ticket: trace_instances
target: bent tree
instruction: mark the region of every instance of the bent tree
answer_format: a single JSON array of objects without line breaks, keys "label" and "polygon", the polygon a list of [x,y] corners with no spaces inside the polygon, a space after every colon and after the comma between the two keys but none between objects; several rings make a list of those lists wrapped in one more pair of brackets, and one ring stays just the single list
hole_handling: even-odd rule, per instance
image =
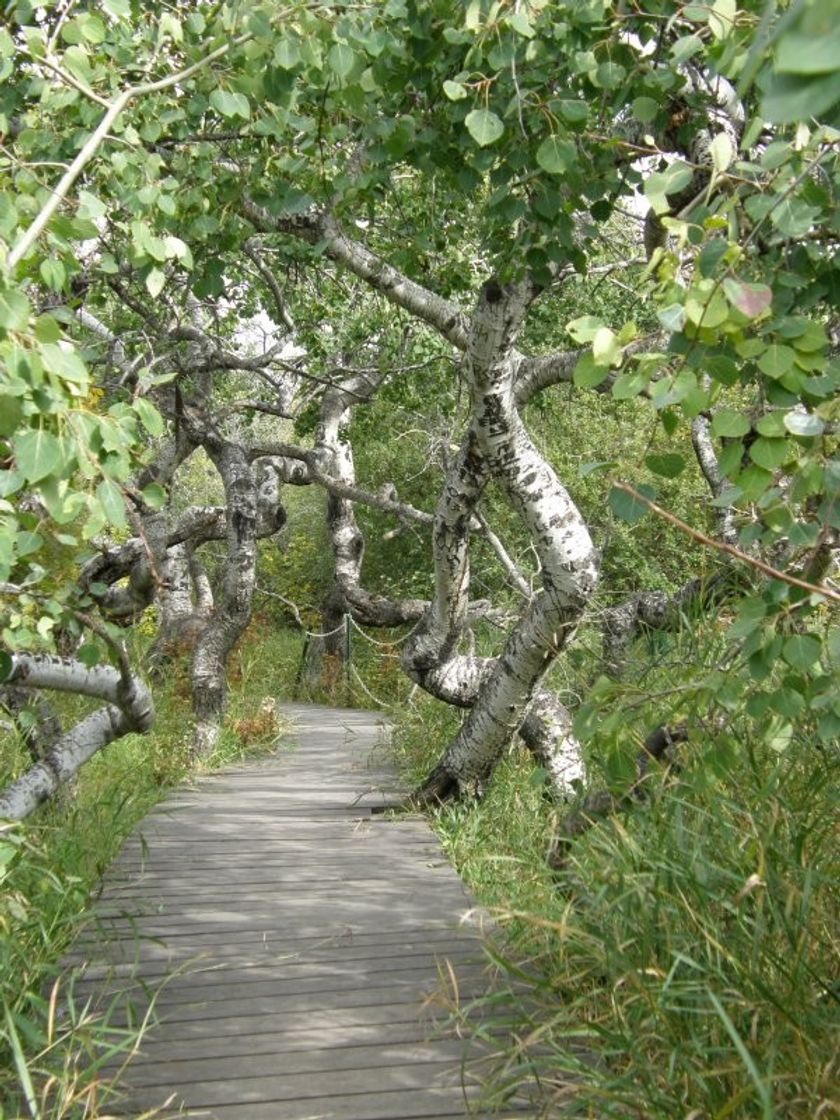
[{"label": "bent tree", "polygon": [[[709,495],[686,529],[748,578],[734,579],[726,654],[693,685],[695,711],[736,747],[741,729],[771,742],[789,742],[804,729],[827,741],[840,731],[833,570],[837,525],[836,205],[837,201],[836,62],[823,47],[834,5],[803,4],[777,15],[761,3],[665,4],[396,0],[369,6],[234,3],[142,21],[130,2],[61,9],[20,3],[1,38],[3,131],[4,257],[0,303],[5,396],[1,576],[8,584],[4,672],[89,611],[51,571],[45,525],[68,556],[97,545],[104,556],[130,547],[103,539],[108,526],[132,531],[135,605],[172,595],[181,543],[194,555],[201,537],[178,534],[167,491],[184,458],[171,450],[160,478],[139,474],[132,449],[168,437],[172,448],[204,448],[223,483],[224,577],[199,625],[193,668],[199,751],[213,745],[224,705],[224,664],[251,611],[259,502],[256,463],[286,482],[326,489],[335,574],[323,629],[347,613],[368,624],[418,621],[404,649],[405,672],[432,695],[470,711],[417,798],[438,800],[482,784],[518,732],[564,796],[585,773],[570,714],[544,682],[552,663],[569,649],[597,591],[599,559],[592,526],[606,511],[630,523],[667,514],[668,487],[695,474]],[[398,495],[355,479],[352,415],[413,375],[389,340],[408,327],[413,347],[451,368],[452,422],[437,501],[418,509]],[[598,496],[585,515],[574,495],[582,477],[561,477],[531,431],[538,403],[561,392],[564,439],[574,440],[576,407],[594,392],[652,424],[648,450],[631,465],[606,452],[585,471]],[[354,512],[364,505],[432,529],[426,598],[385,596],[363,584],[363,540]],[[470,547],[491,538],[505,576],[527,600],[501,647],[479,657],[464,644],[473,594]],[[607,619],[610,669],[618,672],[637,633],[674,624],[688,598],[702,609],[720,601],[717,581],[686,572],[685,588],[664,601],[642,586]],[[378,328],[339,355],[330,342],[365,297],[376,300]],[[609,682],[600,681],[578,715],[578,732],[589,739],[610,725]],[[570,313],[576,290],[601,274],[625,294]],[[289,430],[312,407],[319,415],[314,447]],[[256,353],[244,350],[241,333],[259,312],[266,334]],[[126,589],[89,581],[107,614]],[[511,551],[537,557],[533,594]],[[115,61],[128,59],[145,80],[126,87]],[[281,524],[279,489],[270,491],[267,525]],[[113,632],[86,655],[116,656]],[[516,517],[494,525],[501,495]]]}]

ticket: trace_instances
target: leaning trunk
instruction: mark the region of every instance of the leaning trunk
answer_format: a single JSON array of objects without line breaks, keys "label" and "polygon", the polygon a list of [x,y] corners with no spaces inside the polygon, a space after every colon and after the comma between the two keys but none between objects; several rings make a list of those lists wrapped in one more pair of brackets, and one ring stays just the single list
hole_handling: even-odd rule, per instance
[{"label": "leaning trunk", "polygon": [[151,729],[154,721],[154,710],[150,694],[142,681],[124,668],[120,670],[107,666],[88,667],[71,659],[21,654],[13,654],[11,672],[5,683],[22,685],[29,689],[42,689],[69,692],[105,700],[105,705],[81,721],[52,744],[34,766],[0,793],[0,819],[15,820],[24,818],[68,781],[88,759],[108,743],[131,732],[143,733]]},{"label": "leaning trunk", "polygon": [[[486,285],[474,317],[465,365],[471,391],[472,419],[466,441],[447,478],[435,525],[436,594],[434,603],[415,634],[407,652],[407,667],[421,683],[453,685],[456,676],[468,687],[472,676],[454,647],[463,626],[468,590],[468,527],[481,491],[490,477],[498,481],[527,528],[541,562],[544,586],[510,636],[503,652],[483,677],[471,711],[460,731],[417,796],[419,801],[435,800],[461,790],[469,790],[486,780],[512,736],[525,724],[540,683],[555,657],[570,639],[597,581],[597,554],[584,521],[563,485],[529,439],[517,409],[514,387],[520,359],[512,347],[531,297],[528,285]],[[526,741],[548,767],[558,790],[582,777],[580,757],[567,717],[543,703],[523,730]]]}]

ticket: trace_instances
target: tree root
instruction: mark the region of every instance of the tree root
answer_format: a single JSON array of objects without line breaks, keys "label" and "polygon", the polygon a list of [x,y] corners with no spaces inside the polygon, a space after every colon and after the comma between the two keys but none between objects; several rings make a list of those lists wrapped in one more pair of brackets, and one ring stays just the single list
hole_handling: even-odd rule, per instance
[{"label": "tree root", "polygon": [[457,778],[447,769],[439,763],[431,772],[422,784],[405,799],[402,807],[415,811],[422,811],[437,807],[447,802],[459,799],[461,795],[461,788]]}]

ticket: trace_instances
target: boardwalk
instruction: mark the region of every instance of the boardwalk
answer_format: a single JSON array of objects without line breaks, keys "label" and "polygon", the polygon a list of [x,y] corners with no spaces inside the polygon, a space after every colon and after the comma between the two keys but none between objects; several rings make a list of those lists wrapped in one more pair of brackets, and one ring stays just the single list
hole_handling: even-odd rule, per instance
[{"label": "boardwalk", "polygon": [[454,970],[461,992],[479,990],[486,982],[477,925],[461,922],[471,903],[424,821],[389,818],[370,810],[393,799],[394,775],[375,748],[381,729],[373,713],[294,705],[284,710],[296,721],[295,749],[204,780],[171,799],[147,818],[112,870],[98,908],[99,926],[88,945],[89,964],[80,991],[124,987],[142,1013],[150,992],[166,979],[156,998],[157,1022],[125,1075],[127,1117],[171,1100],[165,1112],[215,1120],[405,1120],[424,1117],[454,1118],[467,1115],[473,1053],[434,1023],[441,970]]}]

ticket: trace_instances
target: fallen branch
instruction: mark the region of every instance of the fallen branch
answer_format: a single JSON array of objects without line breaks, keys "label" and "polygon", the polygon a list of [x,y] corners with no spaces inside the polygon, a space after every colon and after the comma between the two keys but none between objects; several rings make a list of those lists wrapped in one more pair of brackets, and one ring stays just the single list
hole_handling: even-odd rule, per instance
[{"label": "fallen branch", "polygon": [[20,820],[28,815],[74,775],[87,760],[110,742],[132,732],[146,733],[154,723],[154,709],[151,696],[145,684],[128,670],[123,658],[119,669],[108,666],[88,667],[72,659],[16,653],[11,656],[12,666],[3,684],[20,686],[30,689],[63,691],[105,700],[104,706],[82,720],[57,740],[34,766],[0,792],[0,820]]}]

